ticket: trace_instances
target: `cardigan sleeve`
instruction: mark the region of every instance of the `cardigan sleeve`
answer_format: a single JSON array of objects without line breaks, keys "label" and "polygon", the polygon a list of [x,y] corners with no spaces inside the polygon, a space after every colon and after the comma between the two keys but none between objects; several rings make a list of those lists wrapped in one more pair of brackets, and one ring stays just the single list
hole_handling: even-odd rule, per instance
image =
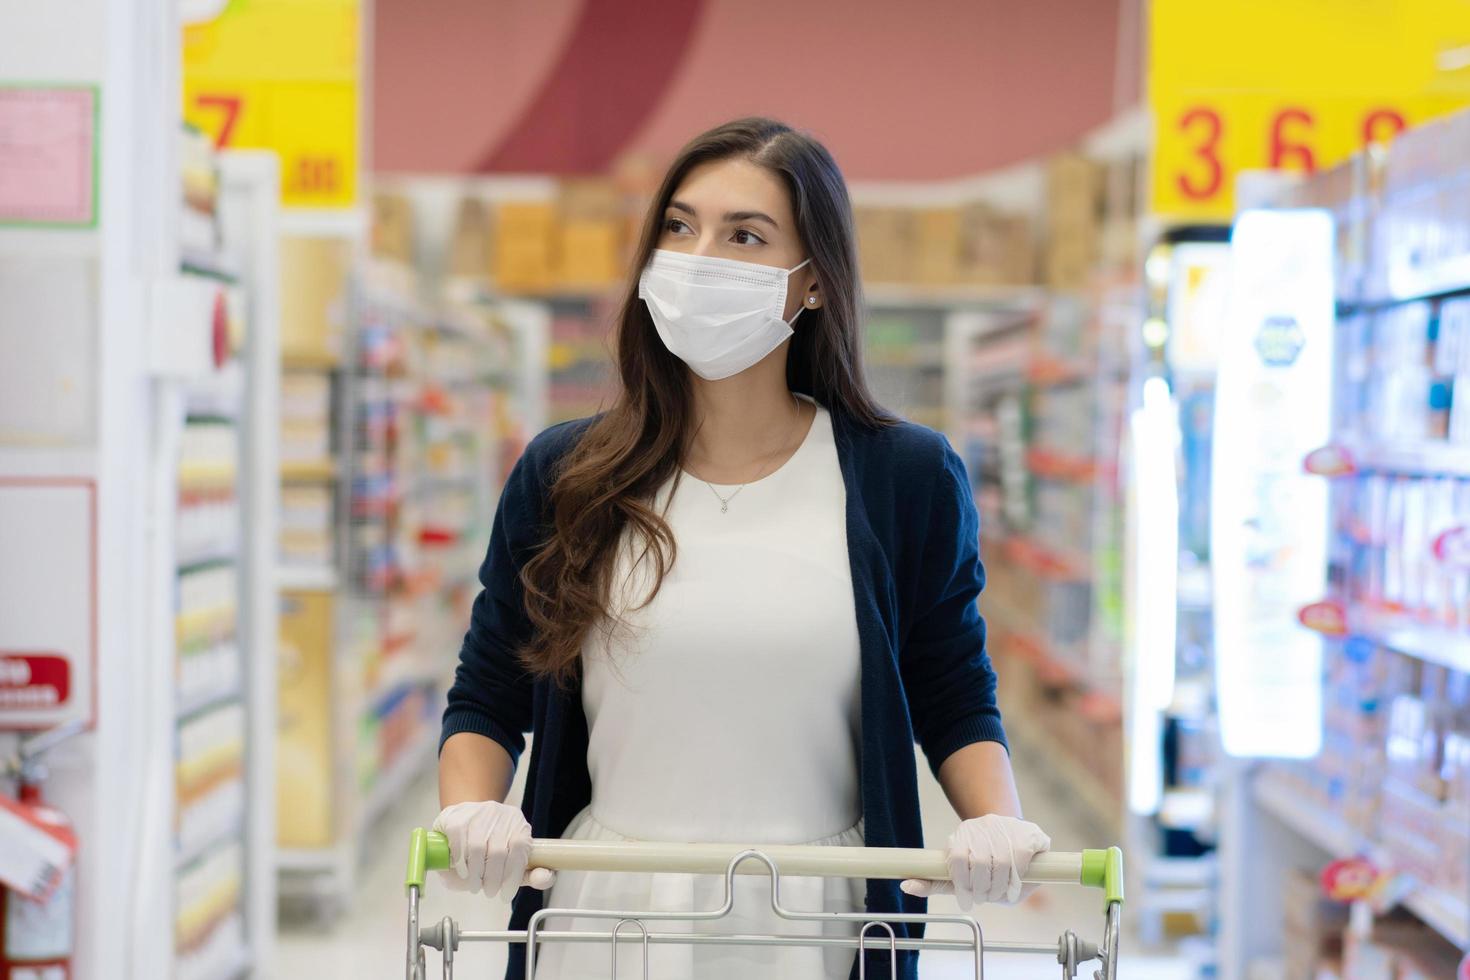
[{"label": "cardigan sleeve", "polygon": [[945,442],[940,470],[931,492],[918,571],[913,612],[901,651],[901,672],[916,737],[936,775],[942,763],[957,749],[978,741],[1006,742],[996,698],[997,678],[986,650],[986,629],[977,604],[986,577],[979,556],[979,520],[963,461]]},{"label": "cardigan sleeve", "polygon": [[509,473],[494,519],[487,554],[478,572],[482,588],[473,605],[470,623],[462,643],[454,682],[447,693],[447,706],[442,719],[440,746],[451,736],[461,731],[487,736],[503,746],[516,765],[532,722],[532,678],[517,658],[518,651],[532,634],[525,608],[520,571],[536,547],[543,491],[535,475],[534,442]]}]

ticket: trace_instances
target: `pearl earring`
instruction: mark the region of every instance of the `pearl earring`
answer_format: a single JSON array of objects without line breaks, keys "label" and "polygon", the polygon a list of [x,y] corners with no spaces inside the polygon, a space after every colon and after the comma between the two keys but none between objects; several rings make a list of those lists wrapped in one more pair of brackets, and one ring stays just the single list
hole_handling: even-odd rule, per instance
[{"label": "pearl earring", "polygon": [[808,304],[815,305],[816,301],[816,296],[809,296],[807,299]]}]

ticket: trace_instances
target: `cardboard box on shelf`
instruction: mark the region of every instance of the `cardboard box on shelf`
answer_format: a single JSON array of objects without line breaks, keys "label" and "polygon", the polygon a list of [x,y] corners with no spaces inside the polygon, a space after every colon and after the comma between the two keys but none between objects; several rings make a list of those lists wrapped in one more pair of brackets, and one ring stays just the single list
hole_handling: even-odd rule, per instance
[{"label": "cardboard box on shelf", "polygon": [[276,754],[277,798],[290,804],[278,807],[277,842],[280,847],[311,848],[330,846],[334,841],[334,795],[335,771],[332,760],[332,690],[330,665],[333,649],[333,619],[335,598],[331,592],[290,592],[282,594],[279,634],[277,749]]},{"label": "cardboard box on shelf", "polygon": [[1035,260],[1031,218],[1026,215],[1004,214],[979,202],[965,207],[961,213],[961,241],[958,280],[965,283],[981,285],[1000,284],[1011,285],[1028,284],[1035,281]]},{"label": "cardboard box on shelf", "polygon": [[460,201],[452,235],[448,268],[449,276],[456,278],[477,279],[485,275],[491,264],[491,253],[492,218],[489,207],[481,200],[471,197],[465,197]]},{"label": "cardboard box on shelf", "polygon": [[915,214],[912,209],[896,207],[862,207],[855,210],[855,217],[861,273],[864,280],[871,283],[909,283],[914,281],[917,232]]},{"label": "cardboard box on shelf", "polygon": [[1283,939],[1287,967],[1286,976],[1292,980],[1309,980],[1317,976],[1318,967],[1325,961],[1335,960],[1341,956],[1342,932],[1348,922],[1348,908],[1345,904],[1331,901],[1322,894],[1318,872],[1289,867],[1282,875]]},{"label": "cardboard box on shelf", "polygon": [[557,202],[549,201],[510,201],[498,203],[494,218],[491,278],[499,288],[509,292],[534,293],[550,291],[555,285],[557,262]]},{"label": "cardboard box on shelf", "polygon": [[294,356],[315,362],[333,361],[341,356],[352,248],[351,242],[346,238],[284,236],[280,243],[280,265],[281,347],[283,359],[289,362]]},{"label": "cardboard box on shelf", "polygon": [[914,224],[916,236],[914,258],[915,281],[930,284],[951,284],[957,281],[962,249],[962,216],[959,208],[927,208],[915,211]]},{"label": "cardboard box on shelf", "polygon": [[372,255],[412,267],[416,260],[414,212],[411,201],[403,195],[382,193],[374,196],[373,202],[372,241]]},{"label": "cardboard box on shelf", "polygon": [[1095,226],[1099,223],[1104,171],[1101,165],[1079,154],[1063,153],[1053,157],[1047,162],[1046,184],[1048,225],[1075,227],[1082,225]]},{"label": "cardboard box on shelf", "polygon": [[557,205],[560,218],[564,221],[574,220],[615,221],[622,217],[626,210],[624,195],[614,180],[602,177],[581,177],[562,180],[559,185]]},{"label": "cardboard box on shelf", "polygon": [[1089,251],[1070,248],[1048,249],[1044,261],[1044,270],[1043,279],[1045,284],[1055,289],[1068,290],[1078,290],[1086,288],[1095,267],[1094,258]]},{"label": "cardboard box on shelf", "polygon": [[1354,980],[1446,980],[1455,976],[1461,953],[1431,928],[1406,914],[1398,913],[1375,923],[1370,935],[1359,935],[1349,929],[1344,935],[1344,977]]},{"label": "cardboard box on shelf", "polygon": [[585,218],[571,218],[563,221],[559,229],[559,255],[558,282],[561,287],[574,290],[609,288],[620,280],[623,269],[623,248],[620,222],[615,219]]}]

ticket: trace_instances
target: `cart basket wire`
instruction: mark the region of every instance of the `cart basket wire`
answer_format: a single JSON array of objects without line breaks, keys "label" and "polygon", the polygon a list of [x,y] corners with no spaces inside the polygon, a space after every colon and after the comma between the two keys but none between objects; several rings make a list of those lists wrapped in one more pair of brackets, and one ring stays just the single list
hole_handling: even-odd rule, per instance
[{"label": "cart basket wire", "polygon": [[[968,953],[976,980],[983,980],[984,952],[1052,955],[1061,967],[1063,980],[1073,980],[1081,964],[1096,960],[1095,980],[1116,980],[1123,888],[1123,858],[1120,848],[1042,853],[1033,860],[1024,881],[1037,884],[1072,884],[1102,890],[1104,921],[1101,943],[1086,942],[1069,929],[1054,944],[987,942],[972,916],[936,914],[887,914],[875,919],[864,913],[808,912],[787,909],[780,903],[781,876],[944,880],[950,877],[946,852],[938,849],[546,840],[533,840],[528,867],[565,871],[669,873],[723,875],[725,900],[718,908],[690,911],[595,910],[543,908],[534,914],[524,930],[483,931],[462,929],[451,916],[427,927],[420,924],[420,905],[428,871],[450,868],[449,846],[444,834],[419,828],[411,832],[406,884],[408,903],[406,980],[427,980],[425,947],[439,950],[445,980],[453,980],[455,954],[464,942],[524,943],[526,980],[534,979],[537,949],[541,943],[601,943],[609,947],[609,980],[617,980],[619,942],[642,948],[642,976],[648,980],[648,947],[658,944],[837,947],[889,951],[890,976],[897,980],[898,950],[944,950]],[[662,922],[697,923],[718,920],[732,912],[736,874],[769,875],[771,908],[779,919],[796,922],[847,922],[859,927],[855,936],[659,932],[649,926]],[[890,923],[947,924],[964,932],[965,938],[898,938]],[[577,931],[546,928],[543,921],[554,916],[608,921],[606,931]],[[859,977],[866,978],[868,956],[859,956]]]}]

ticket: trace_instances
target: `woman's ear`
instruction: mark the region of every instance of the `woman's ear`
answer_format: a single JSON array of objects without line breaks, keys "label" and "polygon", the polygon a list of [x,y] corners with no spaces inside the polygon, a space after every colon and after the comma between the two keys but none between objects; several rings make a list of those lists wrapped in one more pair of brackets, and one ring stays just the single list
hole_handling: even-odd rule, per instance
[{"label": "woman's ear", "polygon": [[810,310],[821,308],[823,301],[821,295],[819,286],[814,278],[808,285],[805,293],[803,297],[803,308]]}]

